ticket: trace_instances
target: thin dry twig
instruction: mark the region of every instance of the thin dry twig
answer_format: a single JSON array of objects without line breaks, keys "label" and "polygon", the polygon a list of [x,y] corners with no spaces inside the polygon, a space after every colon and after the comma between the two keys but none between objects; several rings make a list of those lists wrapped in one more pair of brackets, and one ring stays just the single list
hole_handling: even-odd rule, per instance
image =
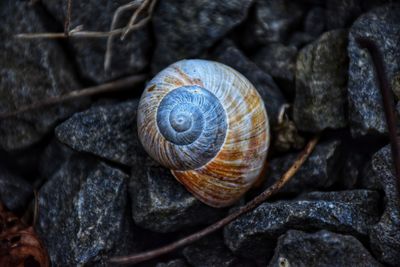
[{"label": "thin dry twig", "polygon": [[170,244],[156,249],[134,255],[111,258],[109,262],[120,264],[134,264],[155,258],[168,253],[194,242],[219,229],[220,229],[240,216],[252,210],[257,207],[282,188],[286,184],[287,184],[306,160],[313,150],[319,139],[318,135],[311,140],[297,158],[291,167],[283,174],[281,178],[259,195],[239,209],[226,217],[207,227],[202,230]]},{"label": "thin dry twig", "polygon": [[[148,23],[151,19],[156,2],[156,0],[144,0],[144,3],[142,0],[138,0],[132,2],[117,9],[114,15],[110,31],[112,31],[115,29],[117,21],[121,13],[124,11],[137,8],[133,14],[128,24],[123,32],[121,36],[122,41],[130,31],[136,30],[142,27]],[[107,46],[105,55],[104,68],[105,71],[109,70],[111,64],[112,52],[112,46],[115,35],[109,35],[107,42]],[[147,17],[143,18],[143,19],[136,23],[136,20],[138,16],[144,9],[148,4],[149,1],[151,1]]]},{"label": "thin dry twig", "polygon": [[[124,11],[136,8],[139,6],[142,0],[136,0],[120,7],[115,11],[111,25],[110,31],[114,30],[116,28],[116,24],[120,16]],[[112,35],[108,37],[106,50],[104,64],[104,69],[105,71],[109,70],[111,64],[112,50],[112,46],[114,38],[114,35]]]},{"label": "thin dry twig", "polygon": [[72,10],[72,0],[67,0],[67,10],[65,19],[64,24],[64,33],[67,37],[70,31],[70,26]]},{"label": "thin dry twig", "polygon": [[142,74],[138,75],[135,75],[96,86],[90,87],[83,89],[69,92],[68,94],[63,95],[49,98],[43,101],[24,106],[15,111],[10,112],[6,113],[0,113],[0,119],[4,119],[15,116],[28,111],[60,103],[87,96],[90,96],[108,92],[112,92],[119,91],[126,88],[130,88],[135,85],[146,80],[147,76],[148,75]]},{"label": "thin dry twig", "polygon": [[386,73],[383,57],[376,43],[370,39],[362,37],[356,38],[356,42],[361,46],[359,47],[367,49],[372,59],[377,82],[381,92],[383,105],[384,110],[387,124],[391,146],[394,168],[396,173],[397,183],[400,192],[400,143],[397,137],[397,127],[395,105],[391,84],[388,80]]}]

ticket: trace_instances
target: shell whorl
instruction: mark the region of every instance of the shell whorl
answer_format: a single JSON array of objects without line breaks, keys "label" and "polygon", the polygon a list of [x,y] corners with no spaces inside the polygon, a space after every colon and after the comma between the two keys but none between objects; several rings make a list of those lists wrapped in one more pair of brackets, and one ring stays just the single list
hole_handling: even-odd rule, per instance
[{"label": "shell whorl", "polygon": [[267,116],[263,102],[252,84],[241,74],[229,67],[216,62],[203,60],[183,60],[173,64],[154,77],[148,84],[143,94],[139,105],[138,116],[138,125],[139,137],[145,149],[152,157],[163,165],[171,169],[174,176],[191,192],[199,199],[210,206],[219,207],[230,205],[241,197],[258,178],[263,168],[269,143],[269,128]]}]

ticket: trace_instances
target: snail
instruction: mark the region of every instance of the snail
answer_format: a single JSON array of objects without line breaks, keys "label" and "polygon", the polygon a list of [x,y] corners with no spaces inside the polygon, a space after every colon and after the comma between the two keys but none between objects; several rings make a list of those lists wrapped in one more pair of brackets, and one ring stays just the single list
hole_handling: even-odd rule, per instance
[{"label": "snail", "polygon": [[147,85],[141,97],[138,108],[137,118],[139,139],[148,154],[162,165],[170,169],[174,177],[181,183],[199,200],[212,207],[223,207],[231,205],[243,196],[259,178],[263,170],[269,145],[270,134],[267,113],[262,99],[254,87],[243,75],[226,65],[213,61],[193,59],[179,61],[171,65],[156,75]]}]

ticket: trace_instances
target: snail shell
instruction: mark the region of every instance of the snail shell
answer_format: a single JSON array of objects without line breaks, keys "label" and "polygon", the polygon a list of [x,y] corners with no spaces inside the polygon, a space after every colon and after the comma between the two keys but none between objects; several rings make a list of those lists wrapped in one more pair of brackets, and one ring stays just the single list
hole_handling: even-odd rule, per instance
[{"label": "snail shell", "polygon": [[216,62],[204,60],[183,60],[173,64],[156,75],[148,84],[140,100],[138,111],[138,127],[139,137],[146,151],[161,164],[170,169],[175,178],[200,200],[208,205],[215,207],[223,207],[233,204],[253,185],[260,175],[264,165],[269,144],[269,127],[267,114],[262,99],[252,84],[242,75],[230,67]]}]

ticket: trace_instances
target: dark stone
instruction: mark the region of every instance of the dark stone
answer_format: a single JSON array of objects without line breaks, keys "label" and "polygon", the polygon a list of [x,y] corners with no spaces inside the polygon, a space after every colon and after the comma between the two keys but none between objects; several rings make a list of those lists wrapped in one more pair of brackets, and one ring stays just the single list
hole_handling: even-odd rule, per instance
[{"label": "dark stone", "polygon": [[130,166],[134,166],[140,163],[146,152],[144,150],[141,145],[138,137],[136,119],[137,115],[138,100],[135,100],[127,102],[93,107],[83,112],[76,114],[56,128],[56,135],[59,140],[64,143],[79,151],[89,152],[93,154],[115,162]]},{"label": "dark stone", "polygon": [[275,42],[286,43],[290,33],[294,30],[301,24],[301,20],[304,12],[302,6],[298,2],[282,0],[257,0],[255,6],[256,13],[252,22],[249,30],[253,36],[252,41],[256,41],[260,43],[267,44],[271,42]]},{"label": "dark stone", "polygon": [[132,174],[130,188],[130,193],[132,200],[132,210],[133,218],[137,225],[153,231],[162,233],[176,231],[185,227],[211,223],[215,221],[226,213],[226,209],[217,209],[207,206],[199,201],[190,193],[174,178],[169,170],[160,166],[149,157],[132,169]]},{"label": "dark stone", "polygon": [[292,34],[288,42],[289,45],[297,47],[299,49],[308,44],[314,41],[315,41],[316,37],[308,33],[304,32],[296,32]]},{"label": "dark stone", "polygon": [[374,66],[367,50],[360,48],[355,39],[359,37],[365,37],[376,43],[383,57],[385,72],[390,82],[394,76],[400,69],[400,47],[398,44],[398,38],[400,34],[400,5],[393,4],[377,8],[365,14],[358,18],[351,28],[349,38],[348,52],[350,60],[349,71],[348,99],[349,103],[349,117],[351,132],[354,137],[370,134],[382,134],[386,133],[386,123],[382,106],[380,90],[377,86],[377,82],[374,71]]},{"label": "dark stone", "polygon": [[325,24],[325,20],[327,16],[326,14],[326,10],[320,7],[313,7],[307,14],[305,18],[304,25],[304,31],[312,36],[317,37],[322,34],[325,29],[326,25]]},{"label": "dark stone", "polygon": [[383,190],[385,194],[384,209],[383,213],[378,223],[371,228],[370,235],[370,241],[372,249],[376,257],[381,261],[391,266],[398,266],[400,255],[400,202],[399,183],[394,174],[393,164],[391,154],[390,146],[388,145],[383,148],[373,156],[371,165],[375,183],[371,183],[371,186]]},{"label": "dark stone", "polygon": [[346,101],[347,71],[347,65],[348,63],[346,45],[347,47],[347,33],[343,30],[337,30],[325,33],[315,42],[305,47],[301,50],[297,59],[296,68],[296,95],[293,108],[293,116],[296,124],[300,130],[316,132],[329,128],[335,129],[347,126],[347,120],[345,111]]},{"label": "dark stone", "polygon": [[354,236],[338,234],[323,230],[315,233],[310,233],[294,230],[290,230],[279,238],[278,243],[274,256],[270,262],[269,267],[307,266],[308,267],[364,267],[366,266],[373,267],[383,266],[373,258],[367,250]]},{"label": "dark stone", "polygon": [[[38,14],[36,9],[29,5],[27,1],[13,1],[7,0],[0,3],[0,15],[3,25],[8,25],[0,28],[0,35],[3,39],[0,43],[0,113],[8,113],[19,109],[23,106],[39,102],[50,97],[55,97],[80,88],[72,68],[63,51],[55,40],[42,39],[28,40],[15,38],[15,33],[34,32],[46,32],[45,23]],[[68,116],[82,106],[83,101],[74,101],[67,104],[59,104],[55,106],[42,108],[29,111],[15,117],[0,120],[0,147],[6,150],[11,151],[25,148],[41,140],[45,134],[51,131],[58,121]]]},{"label": "dark stone", "polygon": [[[271,75],[275,79],[279,81],[283,81],[288,83],[292,83],[294,79],[295,66],[297,54],[297,48],[294,46],[286,46],[282,44],[278,43],[272,43],[261,48],[252,58],[257,65],[265,72]],[[293,88],[295,86],[290,86]]]},{"label": "dark stone", "polygon": [[212,267],[216,266],[227,267],[238,266],[239,259],[234,256],[232,252],[226,247],[223,240],[220,236],[216,235],[212,235],[193,244],[183,249],[183,254],[191,266],[196,267]]},{"label": "dark stone", "polygon": [[44,178],[48,178],[52,177],[55,172],[60,169],[63,164],[74,154],[73,150],[67,146],[61,143],[55,138],[53,138],[46,148],[41,156],[39,165],[39,169],[40,175]]},{"label": "dark stone", "polygon": [[172,63],[181,59],[197,57],[202,54],[218,40],[228,33],[232,29],[245,19],[252,0],[211,1],[207,0],[182,1],[176,0],[165,0],[158,2],[153,18],[153,26],[157,44],[154,54],[153,64],[152,68],[155,73]]},{"label": "dark stone", "polygon": [[270,75],[261,70],[257,65],[252,62],[236,47],[232,41],[228,40],[224,40],[220,45],[216,47],[212,53],[212,59],[225,64],[233,68],[245,76],[254,86],[264,101],[269,118],[270,125],[276,124],[281,106],[287,103],[279,89],[274,82]]},{"label": "dark stone", "polygon": [[367,156],[363,153],[358,152],[354,150],[347,151],[344,155],[343,154],[341,159],[344,164],[340,175],[341,177],[339,183],[343,188],[350,189],[354,188],[359,181],[362,174],[362,170],[367,160]]},{"label": "dark stone", "polygon": [[[136,30],[127,35],[125,39],[121,41],[119,34],[113,38],[112,55],[112,59],[109,72],[104,70],[104,61],[106,49],[107,38],[70,38],[68,41],[81,76],[98,83],[143,71],[149,65],[149,55],[152,44],[148,31],[150,27],[146,26],[142,29]],[[100,31],[104,32],[109,31],[115,10],[120,7],[131,2],[130,0],[116,0],[112,1],[104,0],[94,0],[90,1],[74,1],[72,4],[72,12],[70,28],[73,29],[81,25],[84,31]],[[61,0],[45,0],[41,1],[61,25],[63,25],[67,8],[67,1]],[[117,24],[117,27],[125,27],[128,23],[133,11],[131,9],[124,11]]]},{"label": "dark stone", "polygon": [[0,164],[0,201],[5,205],[8,210],[15,212],[21,212],[27,205],[33,196],[33,189],[30,183],[29,183],[20,177],[11,172],[4,166]]},{"label": "dark stone", "polygon": [[[289,183],[280,190],[281,193],[295,193],[297,194],[303,192],[329,188],[331,186],[337,181],[340,168],[339,167],[341,163],[342,149],[341,142],[337,140],[327,142],[318,144],[310,156],[294,177],[293,177]],[[291,166],[298,156],[298,153],[290,153],[290,154],[280,157],[272,159],[269,163],[269,168],[267,171],[267,175],[265,188],[270,186],[277,181],[286,170]]]},{"label": "dark stone", "polygon": [[40,189],[39,196],[39,208],[38,221],[36,227],[38,233],[47,247],[51,261],[54,265],[71,266],[84,265],[107,266],[106,260],[111,256],[125,254],[132,251],[134,246],[132,232],[133,225],[128,207],[128,176],[119,170],[86,156],[74,155],[67,160]]},{"label": "dark stone", "polygon": [[349,27],[357,17],[363,13],[363,7],[362,2],[368,2],[361,0],[331,0],[326,2],[326,7],[325,16],[326,26],[328,30],[336,29],[345,28]]},{"label": "dark stone", "polygon": [[155,266],[158,267],[188,267],[188,266],[184,260],[182,259],[175,259],[177,260],[173,260],[163,263],[159,263]]},{"label": "dark stone", "polygon": [[276,239],[283,234],[289,229],[312,231],[323,229],[359,236],[366,237],[370,226],[378,220],[379,205],[379,195],[376,191],[362,190],[355,190],[353,191],[332,192],[326,193],[318,192],[310,193],[297,200],[278,201],[273,203],[264,203],[252,211],[240,217],[225,227],[224,232],[225,238],[225,242],[234,253],[249,258],[268,258],[272,253],[275,246]]}]

